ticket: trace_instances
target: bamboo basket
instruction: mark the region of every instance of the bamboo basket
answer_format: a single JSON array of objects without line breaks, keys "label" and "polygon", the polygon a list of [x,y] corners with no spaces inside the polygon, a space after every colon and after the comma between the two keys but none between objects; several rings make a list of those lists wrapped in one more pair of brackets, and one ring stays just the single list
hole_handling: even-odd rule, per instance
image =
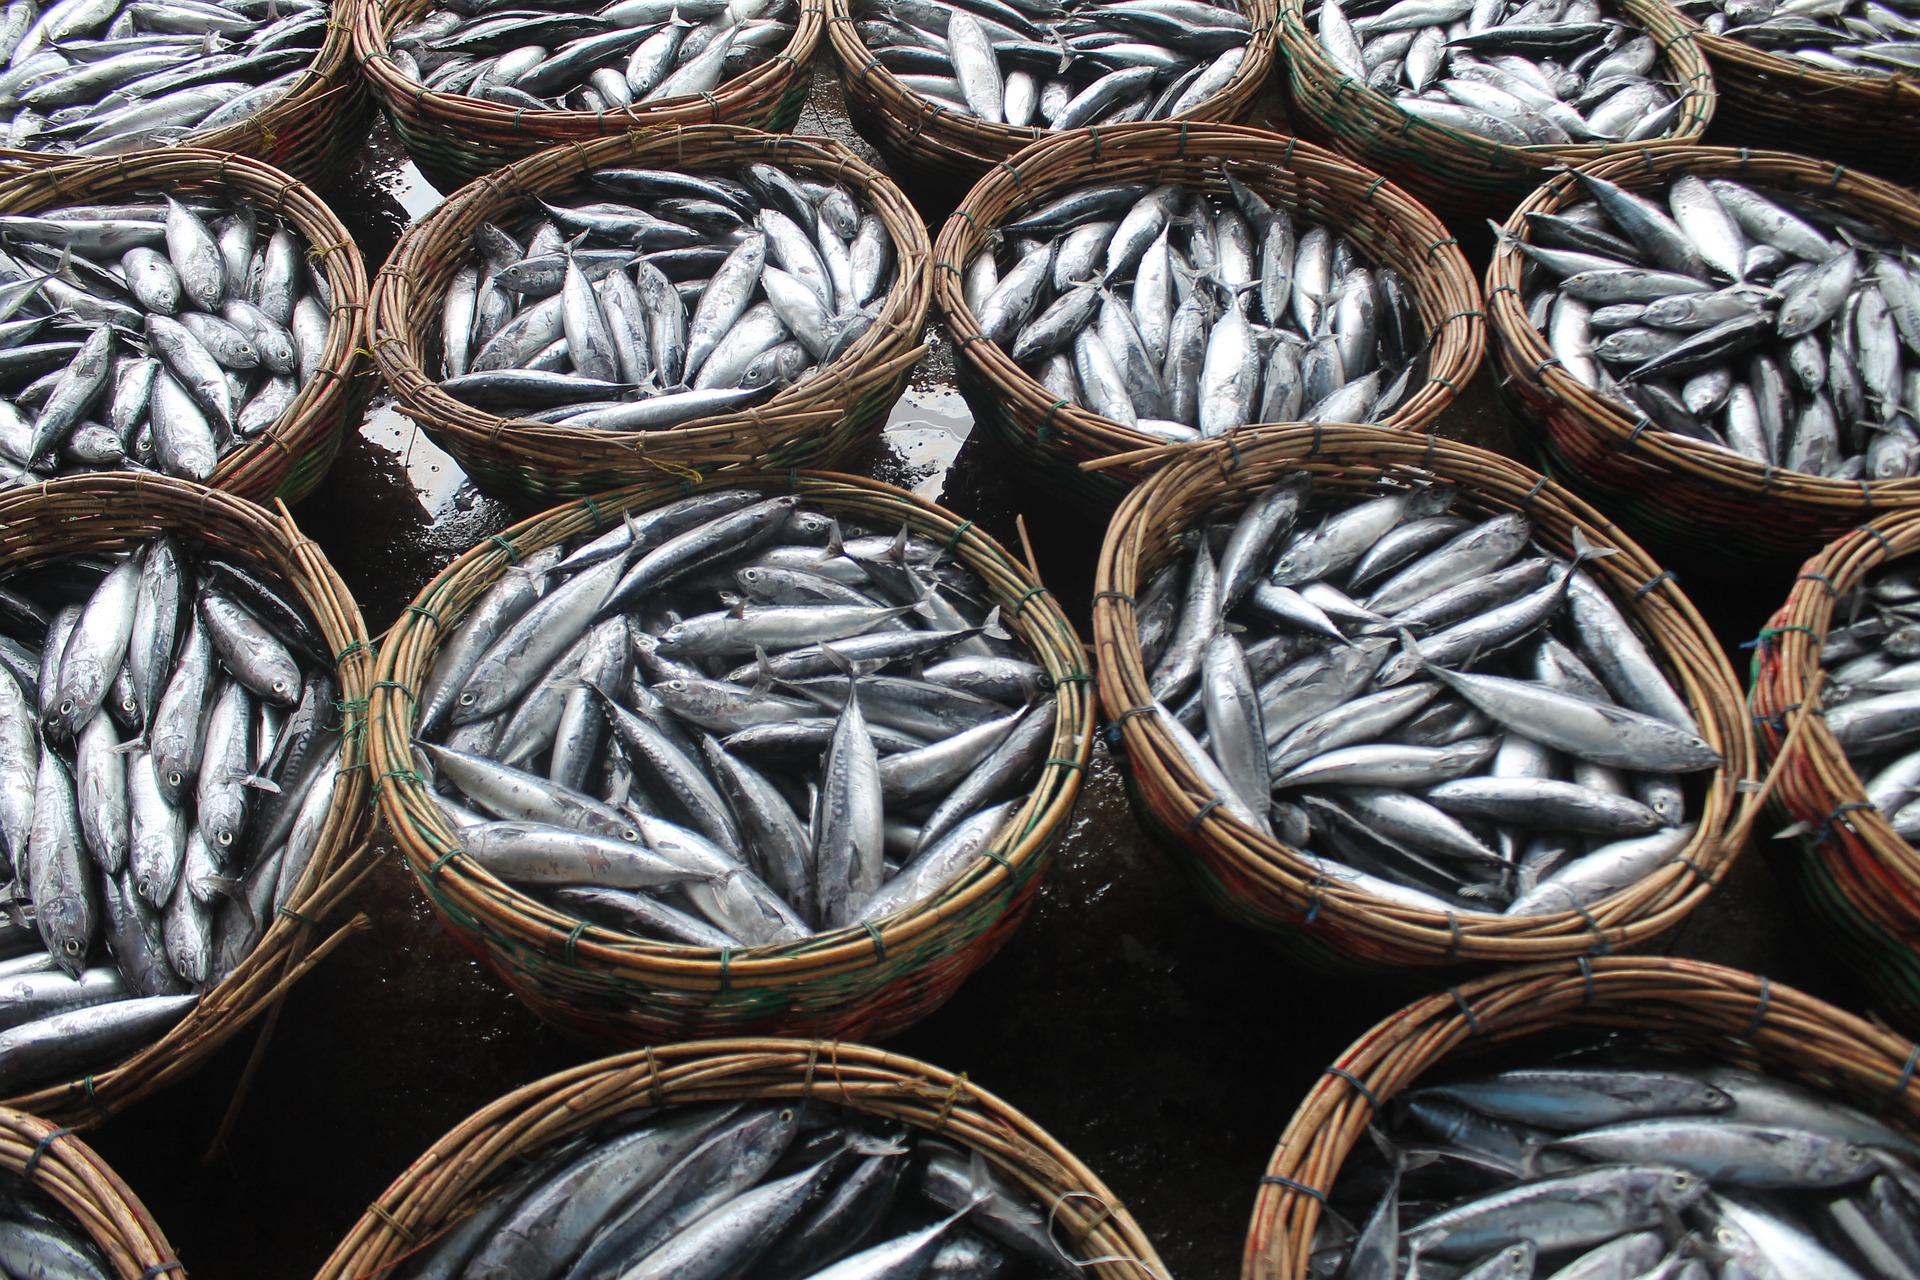
[{"label": "bamboo basket", "polygon": [[1698,961],[1634,956],[1542,964],[1492,975],[1415,1002],[1368,1030],[1323,1074],[1290,1121],[1261,1181],[1243,1255],[1241,1280],[1303,1280],[1324,1195],[1377,1112],[1431,1070],[1472,1056],[1494,1056],[1490,1069],[1515,1060],[1514,1044],[1528,1037],[1580,1028],[1646,1034],[1650,1049],[1766,1072],[1834,1095],[1908,1131],[1920,1131],[1920,1101],[1912,1088],[1920,1049],[1899,1035],[1765,977]]},{"label": "bamboo basket", "polygon": [[114,1067],[71,1082],[47,1086],[4,1103],[72,1129],[90,1129],[126,1107],[194,1072],[254,1018],[268,1011],[296,981],[363,923],[358,920],[321,941],[317,932],[372,866],[372,851],[357,845],[356,833],[368,809],[364,745],[365,701],[374,663],[370,643],[353,597],[319,550],[296,526],[282,503],[271,511],[229,494],[161,476],[104,472],[0,491],[0,576],[59,556],[112,551],[168,530],[210,545],[271,573],[298,593],[337,656],[346,756],[319,845],[298,887],[250,956],[163,1037]]},{"label": "bamboo basket", "polygon": [[1054,846],[1067,827],[1091,751],[1093,709],[1082,651],[1072,627],[1039,579],[968,522],[884,483],[844,475],[800,472],[730,474],[691,488],[748,487],[768,493],[798,492],[809,505],[844,518],[913,531],[952,548],[956,559],[974,570],[1057,686],[1058,717],[1048,759],[1018,816],[998,838],[998,850],[934,897],[901,914],[790,944],[725,951],[654,942],[588,925],[532,899],[465,859],[454,831],[415,771],[411,746],[416,694],[441,642],[475,600],[520,556],[617,523],[623,514],[683,497],[690,489],[677,483],[638,486],[553,509],[471,549],[423,590],[385,639],[372,704],[373,754],[381,812],[444,927],[548,1022],[573,1035],[630,1043],[654,1043],[691,1036],[789,1033],[884,1038],[918,1021],[950,997],[967,975],[995,953],[1029,910]]},{"label": "bamboo basket", "polygon": [[[1262,932],[1288,953],[1323,967],[1378,972],[1539,961],[1615,951],[1645,942],[1678,924],[1724,876],[1741,847],[1753,797],[1739,797],[1739,784],[1756,773],[1753,742],[1731,669],[1711,632],[1673,580],[1604,517],[1548,480],[1496,454],[1432,437],[1359,426],[1326,425],[1253,429],[1199,448],[1128,495],[1109,528],[1097,571],[1093,623],[1101,700],[1141,824],[1178,854],[1202,896],[1227,917]],[[1230,816],[1179,754],[1153,706],[1139,644],[1134,600],[1151,574],[1176,551],[1176,536],[1209,514],[1228,514],[1283,475],[1302,470],[1313,474],[1316,487],[1371,494],[1379,481],[1437,481],[1457,488],[1456,509],[1479,517],[1521,510],[1533,522],[1537,542],[1566,556],[1574,527],[1619,552],[1585,567],[1637,625],[1701,724],[1702,736],[1726,758],[1689,809],[1700,830],[1679,856],[1646,879],[1579,912],[1516,918],[1428,912],[1319,880],[1291,849]]]},{"label": "bamboo basket", "polygon": [[[250,118],[191,139],[193,149],[249,156],[307,182],[320,182],[342,168],[363,143],[371,108],[352,56],[350,28],[345,20],[328,20],[324,41],[313,60],[287,92]],[[27,149],[0,149],[0,160],[24,169],[81,158],[65,153]]]},{"label": "bamboo basket", "polygon": [[1847,535],[1808,560],[1786,600],[1761,633],[1753,659],[1751,700],[1755,724],[1779,778],[1773,799],[1785,822],[1804,824],[1791,843],[1779,841],[1776,862],[1801,891],[1800,896],[1837,951],[1868,986],[1876,1006],[1901,1029],[1920,1029],[1920,952],[1914,941],[1920,930],[1920,855],[1892,829],[1889,816],[1867,802],[1863,782],[1816,710],[1825,691],[1820,656],[1839,601],[1880,565],[1920,550],[1920,511],[1896,514]]},{"label": "bamboo basket", "polygon": [[1711,32],[1686,13],[1674,9],[1698,49],[1705,55],[1721,97],[1717,120],[1727,141],[1799,152],[1860,167],[1906,185],[1920,183],[1920,137],[1913,128],[1915,112],[1920,110],[1920,72],[1895,73],[1883,76],[1832,71]]},{"label": "bamboo basket", "polygon": [[[948,110],[908,89],[861,41],[849,0],[829,0],[827,38],[837,62],[849,117],[857,130],[881,152],[891,170],[950,191],[958,178],[976,179],[1027,146],[1059,136],[1046,128],[996,124]],[[1275,62],[1275,0],[1245,0],[1252,33],[1241,66],[1221,90],[1174,119],[1212,123],[1244,121]],[[1103,136],[1110,128],[1096,126]]]},{"label": "bamboo basket", "polygon": [[612,112],[557,110],[533,111],[466,95],[432,91],[404,71],[387,52],[390,35],[433,9],[435,0],[346,0],[353,51],[369,89],[387,113],[404,146],[430,181],[446,192],[545,149],[691,126],[729,124],[780,132],[792,129],[805,103],[811,80],[811,66],[824,24],[823,0],[798,0],[796,31],[781,52],[707,93],[683,96]]},{"label": "bamboo basket", "polygon": [[1413,430],[1427,428],[1473,375],[1483,357],[1485,337],[1479,289],[1453,238],[1433,215],[1383,178],[1308,143],[1260,129],[1174,122],[1072,132],[1031,147],[983,178],[947,222],[936,244],[935,289],[960,357],[956,362],[960,385],[976,417],[1004,442],[1021,471],[1034,481],[1055,487],[1104,516],[1128,489],[1170,456],[1161,441],[1055,397],[983,334],[962,292],[967,265],[998,238],[994,228],[1066,192],[1085,186],[1136,180],[1224,192],[1223,164],[1258,194],[1302,217],[1337,227],[1373,261],[1393,265],[1410,283],[1430,344],[1427,382],[1380,425]]},{"label": "bamboo basket", "polygon": [[1657,69],[1686,92],[1675,129],[1653,142],[1514,146],[1433,124],[1404,110],[1396,101],[1356,81],[1323,51],[1308,19],[1309,0],[1279,0],[1279,38],[1289,78],[1291,115],[1307,134],[1381,172],[1445,215],[1473,219],[1502,216],[1549,171],[1699,140],[1716,112],[1717,97],[1713,76],[1683,17],[1661,0],[1619,0],[1618,10],[1655,40],[1661,52]]},{"label": "bamboo basket", "polygon": [[[374,358],[400,409],[454,456],[478,486],[532,508],[665,474],[687,479],[718,468],[761,465],[771,468],[836,465],[872,443],[924,348],[919,337],[930,292],[928,238],[917,214],[893,182],[830,139],[786,136],[715,124],[662,130],[549,149],[465,188],[404,234],[375,282],[370,320]],[[532,195],[553,196],[579,192],[586,172],[620,164],[714,173],[761,161],[832,178],[852,188],[884,221],[896,247],[896,281],[878,320],[845,354],[809,379],[754,407],[656,431],[587,431],[512,420],[472,407],[442,391],[428,368],[437,368],[445,290],[470,253],[471,234],[481,222],[500,220]]]},{"label": "bamboo basket", "polygon": [[[1508,243],[1495,250],[1486,280],[1501,389],[1510,407],[1534,432],[1534,446],[1547,470],[1644,538],[1673,546],[1707,547],[1751,561],[1803,556],[1883,511],[1920,505],[1920,478],[1872,482],[1829,479],[1760,464],[1713,445],[1656,429],[1596,395],[1558,365],[1544,337],[1528,323],[1520,287],[1523,255]],[[1823,197],[1909,243],[1920,245],[1920,206],[1913,193],[1827,162],[1779,153],[1718,148],[1674,147],[1591,166],[1586,170],[1634,191],[1662,187],[1673,174],[1688,172]],[[1525,238],[1528,212],[1552,212],[1580,199],[1585,190],[1571,174],[1559,174],[1534,193],[1509,218],[1506,230]]]},{"label": "bamboo basket", "polygon": [[222,459],[208,483],[214,488],[260,502],[278,498],[293,504],[314,490],[324,478],[370,390],[364,335],[367,284],[359,249],[332,211],[310,188],[258,160],[202,150],[168,148],[122,157],[46,165],[0,178],[0,212],[28,215],[61,205],[150,197],[162,194],[246,199],[266,211],[280,214],[309,241],[309,257],[323,268],[334,299],[322,365],[278,422]]},{"label": "bamboo basket", "polygon": [[169,1273],[184,1280],[186,1273],[156,1222],[132,1191],[92,1149],[68,1131],[32,1115],[0,1107],[0,1168],[23,1179],[70,1213],[107,1260],[119,1280],[146,1280]]},{"label": "bamboo basket", "polygon": [[1168,1272],[1143,1231],[1113,1193],[1069,1151],[1021,1112],[966,1079],[911,1058],[851,1043],[777,1039],[729,1039],[676,1044],[596,1061],[537,1081],[476,1112],[424,1153],[374,1203],[321,1268],[316,1280],[350,1280],[396,1273],[405,1260],[468,1215],[480,1194],[520,1163],[582,1131],[648,1107],[759,1099],[817,1100],[931,1133],[983,1156],[996,1170],[1018,1182],[1049,1211],[1054,1239],[1076,1255],[1081,1272],[1105,1280],[1167,1280]]}]

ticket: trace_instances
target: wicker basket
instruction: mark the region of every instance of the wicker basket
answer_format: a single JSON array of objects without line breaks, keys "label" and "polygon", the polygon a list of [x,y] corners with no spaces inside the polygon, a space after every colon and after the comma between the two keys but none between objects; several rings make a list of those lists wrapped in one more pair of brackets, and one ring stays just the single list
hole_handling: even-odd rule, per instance
[{"label": "wicker basket", "polygon": [[428,179],[446,192],[544,149],[684,126],[726,124],[784,131],[792,128],[804,106],[811,80],[811,66],[825,21],[822,0],[800,0],[795,33],[781,52],[711,91],[608,112],[558,110],[534,111],[474,97],[429,90],[400,67],[387,52],[390,34],[427,13],[436,0],[345,0],[354,54],[371,92],[385,109],[401,141]]},{"label": "wicker basket", "polygon": [[1834,72],[1713,33],[1676,8],[1675,13],[1706,58],[1720,94],[1716,140],[1801,152],[1860,167],[1906,185],[1920,184],[1920,132],[1914,128],[1915,113],[1920,110],[1920,71],[1879,75]]},{"label": "wicker basket", "polygon": [[203,542],[266,570],[295,590],[337,653],[347,754],[319,846],[299,885],[251,955],[163,1037],[109,1070],[6,1100],[7,1104],[73,1129],[91,1128],[120,1110],[192,1073],[250,1021],[276,1003],[287,988],[349,934],[345,928],[317,945],[316,931],[371,867],[371,851],[356,847],[356,831],[368,813],[363,747],[365,699],[374,664],[367,633],[349,591],[315,545],[300,532],[283,506],[269,510],[234,496],[178,480],[129,472],[56,479],[43,485],[0,491],[0,576],[59,556],[115,550],[166,531]]},{"label": "wicker basket", "polygon": [[1920,1049],[1905,1039],[1810,996],[1756,975],[1696,961],[1646,957],[1543,964],[1493,975],[1414,1003],[1365,1032],[1320,1078],[1283,1133],[1259,1188],[1243,1257],[1241,1280],[1303,1280],[1324,1195],[1377,1111],[1430,1070],[1459,1056],[1490,1052],[1511,1060],[1510,1041],[1577,1028],[1648,1033],[1652,1047],[1773,1074],[1826,1091],[1910,1131],[1920,1130],[1920,1101],[1913,1068]]},{"label": "wicker basket", "polygon": [[[374,357],[401,410],[426,430],[487,491],[534,508],[665,474],[684,478],[722,467],[834,466],[872,443],[922,351],[920,335],[930,292],[928,242],[923,224],[897,186],[836,142],[712,124],[615,137],[549,150],[464,188],[403,236],[375,281],[370,320]],[[549,196],[581,191],[583,174],[598,168],[627,164],[714,173],[761,161],[832,178],[854,189],[885,223],[896,247],[896,280],[877,322],[845,354],[809,379],[750,409],[696,420],[678,428],[650,431],[591,431],[512,421],[473,407],[441,391],[427,369],[437,366],[445,291],[470,253],[471,233],[482,222],[500,219],[531,193]]]},{"label": "wicker basket", "polygon": [[1077,1256],[1084,1273],[1105,1280],[1166,1280],[1169,1273],[1123,1204],[1063,1146],[1009,1104],[960,1077],[916,1060],[855,1044],[805,1040],[739,1039],[676,1044],[601,1060],[535,1082],[475,1113],[417,1159],[377,1200],[322,1267],[315,1280],[352,1280],[394,1273],[400,1263],[456,1223],[501,1171],[584,1130],[645,1107],[752,1099],[813,1099],[928,1132],[982,1155],[1000,1172],[1019,1182],[1050,1213],[1054,1237]]},{"label": "wicker basket", "polygon": [[1785,602],[1762,631],[1753,660],[1751,701],[1756,725],[1778,778],[1773,798],[1787,823],[1804,823],[1803,833],[1791,841],[1770,842],[1779,852],[1776,860],[1838,951],[1866,983],[1877,1006],[1895,1024],[1910,1031],[1920,1029],[1920,856],[1893,828],[1888,816],[1867,803],[1864,785],[1823,718],[1808,709],[1818,707],[1822,690],[1821,653],[1839,601],[1880,565],[1920,550],[1920,511],[1890,516],[1838,540],[1808,561]]},{"label": "wicker basket", "polygon": [[[350,26],[343,20],[327,22],[325,39],[313,60],[285,94],[249,118],[190,140],[193,149],[250,156],[307,182],[320,182],[342,168],[364,142],[371,106],[352,56]],[[0,149],[0,161],[27,168],[76,158],[62,153],[21,149]]]},{"label": "wicker basket", "polygon": [[[1679,923],[1723,877],[1745,841],[1743,815],[1755,806],[1736,786],[1755,772],[1753,741],[1732,673],[1713,635],[1674,582],[1600,514],[1537,474],[1495,454],[1430,437],[1357,426],[1258,428],[1208,444],[1130,493],[1110,525],[1097,573],[1093,624],[1103,712],[1115,727],[1130,795],[1142,824],[1182,857],[1203,896],[1226,916],[1268,934],[1288,952],[1324,966],[1383,971],[1545,960],[1613,951],[1644,942]],[[1139,647],[1134,598],[1145,581],[1176,549],[1175,537],[1207,513],[1228,511],[1288,472],[1309,471],[1320,488],[1376,493],[1378,479],[1435,480],[1457,488],[1455,509],[1477,515],[1524,511],[1540,543],[1568,555],[1574,527],[1619,552],[1586,568],[1637,623],[1700,721],[1703,736],[1726,758],[1692,808],[1700,829],[1683,853],[1656,873],[1582,911],[1532,917],[1460,916],[1417,910],[1319,880],[1292,850],[1230,816],[1181,757],[1158,716],[1134,712],[1153,705]]]},{"label": "wicker basket", "polygon": [[247,199],[264,210],[281,215],[309,241],[309,255],[323,266],[334,299],[327,342],[320,368],[276,424],[222,458],[209,482],[212,487],[261,502],[276,498],[295,503],[319,486],[372,387],[363,339],[368,284],[358,247],[333,213],[310,188],[256,159],[201,150],[169,148],[124,157],[46,165],[0,179],[0,212],[27,215],[63,205],[150,197],[159,193]]},{"label": "wicker basket", "polygon": [[186,1273],[157,1224],[132,1191],[93,1150],[68,1131],[34,1116],[0,1107],[0,1168],[23,1178],[73,1216],[121,1280],[147,1280],[167,1273],[184,1280]]},{"label": "wicker basket", "polygon": [[[1716,552],[1759,561],[1806,555],[1882,510],[1920,505],[1920,478],[1878,482],[1842,481],[1769,467],[1703,442],[1655,429],[1594,394],[1555,362],[1544,337],[1528,323],[1519,286],[1524,256],[1508,243],[1496,250],[1486,278],[1502,392],[1519,417],[1533,428],[1543,467],[1645,539],[1677,547],[1712,546]],[[1780,153],[1675,146],[1635,157],[1621,157],[1585,170],[1631,189],[1661,188],[1675,173],[1690,172],[1825,197],[1906,241],[1920,246],[1920,205],[1913,193],[1822,161]],[[1529,230],[1526,213],[1555,211],[1583,197],[1584,189],[1571,174],[1558,175],[1537,191],[1508,219],[1507,230],[1524,238]]]},{"label": "wicker basket", "polygon": [[645,941],[592,926],[547,907],[481,870],[462,855],[453,829],[414,771],[411,746],[417,690],[445,633],[516,557],[617,522],[621,514],[681,498],[689,490],[678,483],[639,486],[554,509],[468,551],[422,591],[384,641],[372,705],[373,752],[381,812],[446,928],[547,1021],[570,1033],[632,1044],[726,1033],[795,1033],[882,1039],[927,1016],[1006,940],[1029,908],[1054,845],[1067,826],[1091,750],[1093,711],[1083,653],[1071,625],[1036,577],[969,522],[881,482],[824,473],[736,474],[707,481],[696,488],[743,487],[800,494],[810,506],[853,520],[912,530],[954,550],[957,560],[974,570],[1057,685],[1058,718],[1047,762],[999,850],[934,897],[899,915],[787,945],[724,951]]},{"label": "wicker basket", "polygon": [[1279,0],[1279,40],[1289,76],[1291,116],[1307,134],[1377,169],[1443,214],[1471,219],[1502,216],[1551,169],[1589,164],[1608,157],[1698,141],[1716,112],[1714,77],[1688,29],[1691,24],[1661,0],[1620,0],[1619,9],[1656,41],[1667,79],[1687,89],[1676,127],[1656,143],[1625,143],[1513,146],[1433,124],[1404,110],[1395,100],[1355,80],[1326,54],[1308,21],[1309,0]]},{"label": "wicker basket", "polygon": [[[977,178],[1027,146],[1059,136],[1046,128],[995,124],[946,109],[905,87],[894,73],[881,64],[859,37],[849,0],[829,0],[827,38],[837,62],[848,115],[857,130],[880,151],[892,171],[949,192],[959,180]],[[1241,66],[1222,89],[1176,118],[1195,122],[1233,122],[1245,119],[1275,63],[1274,0],[1247,0],[1251,36]]]},{"label": "wicker basket", "polygon": [[1465,259],[1440,221],[1385,180],[1313,145],[1265,130],[1174,122],[1072,132],[1028,148],[977,184],[946,224],[936,244],[936,294],[961,357],[957,364],[960,384],[976,416],[1005,443],[1024,472],[1103,513],[1163,461],[1191,446],[1173,447],[1077,405],[1062,403],[983,335],[962,290],[967,265],[988,246],[996,227],[1058,195],[1085,186],[1133,180],[1180,183],[1192,188],[1225,192],[1222,163],[1255,192],[1305,218],[1336,226],[1373,260],[1395,266],[1414,290],[1425,331],[1437,335],[1428,354],[1428,380],[1381,425],[1415,430],[1429,425],[1475,373],[1484,352],[1480,294]]}]

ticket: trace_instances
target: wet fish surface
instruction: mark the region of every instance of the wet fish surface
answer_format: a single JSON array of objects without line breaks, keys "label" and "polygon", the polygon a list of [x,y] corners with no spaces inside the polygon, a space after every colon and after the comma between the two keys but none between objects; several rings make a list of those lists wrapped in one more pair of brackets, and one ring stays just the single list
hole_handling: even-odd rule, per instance
[{"label": "wet fish surface", "polygon": [[1722,763],[1643,638],[1581,565],[1613,553],[1575,532],[1572,562],[1538,545],[1530,520],[1516,513],[1474,519],[1453,512],[1455,490],[1444,486],[1388,488],[1360,499],[1317,492],[1304,471],[1262,490],[1235,519],[1211,524],[1150,579],[1139,604],[1142,650],[1156,712],[1184,759],[1209,783],[1224,812],[1291,847],[1324,879],[1398,904],[1445,914],[1539,915],[1586,909],[1679,858],[1692,837],[1693,775]]},{"label": "wet fish surface", "polygon": [[441,654],[422,692],[419,759],[470,857],[488,871],[594,924],[660,941],[719,948],[780,944],[915,908],[1005,848],[1008,823],[1052,744],[1056,702],[1046,673],[1002,626],[978,576],[921,536],[846,526],[793,496],[729,489],[693,495],[522,563],[481,599]]}]

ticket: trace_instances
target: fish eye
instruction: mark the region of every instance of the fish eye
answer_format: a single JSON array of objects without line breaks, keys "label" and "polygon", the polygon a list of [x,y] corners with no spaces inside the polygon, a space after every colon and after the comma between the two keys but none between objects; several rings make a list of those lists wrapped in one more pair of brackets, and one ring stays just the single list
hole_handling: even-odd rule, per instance
[{"label": "fish eye", "polygon": [[462,693],[459,698],[459,701],[462,706],[471,706],[476,700],[475,696],[471,693]]},{"label": "fish eye", "polygon": [[1671,1182],[1673,1186],[1680,1189],[1684,1189],[1692,1185],[1693,1180],[1690,1174],[1682,1173],[1677,1173],[1672,1176]]},{"label": "fish eye", "polygon": [[217,841],[223,848],[231,845],[233,841],[233,836],[230,831],[222,830],[217,837]]},{"label": "fish eye", "polygon": [[183,784],[184,779],[182,773],[177,770],[169,771],[168,780],[170,786],[178,787]]},{"label": "fish eye", "polygon": [[275,680],[271,686],[274,691],[278,693],[285,693],[288,688],[286,680]]},{"label": "fish eye", "polygon": [[638,842],[640,838],[638,832],[632,828],[627,828],[622,830],[621,835],[623,840],[630,842]]},{"label": "fish eye", "polygon": [[69,956],[77,956],[81,954],[83,949],[80,940],[70,938],[63,941],[62,948]]},{"label": "fish eye", "polygon": [[61,702],[59,710],[62,715],[70,715],[75,709],[75,702],[71,699],[66,699]]},{"label": "fish eye", "polygon": [[790,1108],[786,1108],[779,1113],[778,1120],[780,1124],[785,1125],[793,1122],[795,1118],[795,1114],[794,1110]]}]

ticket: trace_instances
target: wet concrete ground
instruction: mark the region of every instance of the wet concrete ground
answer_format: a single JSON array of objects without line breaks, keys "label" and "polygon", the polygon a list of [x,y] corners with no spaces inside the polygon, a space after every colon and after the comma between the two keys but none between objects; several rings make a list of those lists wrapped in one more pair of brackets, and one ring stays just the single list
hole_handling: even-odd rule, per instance
[{"label": "wet concrete ground", "polygon": [[[1324,1066],[1361,1032],[1418,992],[1302,971],[1198,904],[1172,861],[1133,824],[1115,768],[1101,751],[1033,915],[1005,951],[971,979],[956,999],[892,1046],[960,1072],[1024,1110],[1077,1153],[1135,1213],[1178,1277],[1218,1280],[1234,1275],[1257,1179],[1290,1112]],[[392,850],[357,902],[375,927],[347,944],[294,990],[226,1145],[210,1152],[256,1038],[246,1033],[186,1084],[148,1102],[90,1139],[153,1210],[195,1280],[308,1278],[379,1191],[446,1130],[505,1091],[593,1055],[546,1030],[440,931]],[[466,487],[456,465],[378,399],[324,486],[295,513],[353,588],[376,636],[447,560],[513,519],[508,509]],[[1084,631],[1101,527],[1009,483],[993,444],[970,434],[971,416],[953,388],[949,348],[931,326],[933,349],[863,470],[950,506],[1011,544],[1014,513],[1023,512],[1047,581]],[[1852,1006],[1854,987],[1823,963],[1759,857],[1750,856],[1663,949],[1759,970]],[[324,190],[376,268],[404,224],[436,201],[382,127],[354,171]],[[1704,546],[1675,557],[1683,579],[1730,649],[1753,634],[1786,591],[1793,572],[1727,569]],[[1514,453],[1516,446],[1484,372],[1441,422],[1444,434]],[[849,137],[830,75],[822,73],[801,129]],[[962,193],[913,192],[936,215]]]}]

